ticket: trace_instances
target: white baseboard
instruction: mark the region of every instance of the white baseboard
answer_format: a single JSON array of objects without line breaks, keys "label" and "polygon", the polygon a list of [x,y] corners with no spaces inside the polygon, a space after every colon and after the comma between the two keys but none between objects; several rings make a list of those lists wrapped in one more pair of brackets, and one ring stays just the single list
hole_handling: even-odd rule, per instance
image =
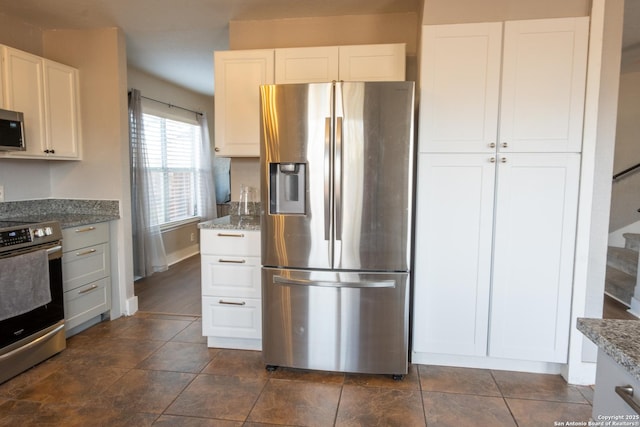
[{"label": "white baseboard", "polygon": [[178,251],[167,254],[167,264],[170,266],[186,259],[199,253],[200,252],[200,248],[199,244],[195,244],[182,249]]},{"label": "white baseboard", "polygon": [[627,311],[637,317],[640,317],[640,301],[634,296],[631,300],[631,305],[629,309]]},{"label": "white baseboard", "polygon": [[552,374],[560,374],[563,365],[556,363],[546,362],[524,361],[483,357],[464,356],[428,353],[416,352],[412,352],[411,359],[411,363],[416,364],[459,367],[482,369],[503,370],[524,372]]},{"label": "white baseboard", "polygon": [[125,310],[124,314],[128,316],[130,316],[134,314],[138,311],[138,297],[136,296],[131,297],[133,298],[128,298],[125,302]]}]

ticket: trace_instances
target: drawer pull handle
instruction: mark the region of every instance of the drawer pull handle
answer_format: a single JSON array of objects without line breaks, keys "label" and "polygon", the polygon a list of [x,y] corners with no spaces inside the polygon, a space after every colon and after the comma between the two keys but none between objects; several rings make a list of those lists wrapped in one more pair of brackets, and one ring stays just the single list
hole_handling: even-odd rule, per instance
[{"label": "drawer pull handle", "polygon": [[235,302],[225,301],[221,299],[220,301],[219,299],[219,304],[231,305],[235,305],[242,306],[246,305],[246,302],[242,301],[243,302]]},{"label": "drawer pull handle", "polygon": [[82,252],[77,252],[75,255],[79,257],[79,256],[83,256],[91,254],[96,252],[96,249],[92,249]]},{"label": "drawer pull handle", "polygon": [[91,287],[78,292],[78,294],[84,294],[92,291],[97,289],[98,287],[98,285],[92,285]]},{"label": "drawer pull handle", "polygon": [[219,259],[219,262],[222,263],[232,263],[241,264],[246,263],[246,260],[233,260],[223,259]]},{"label": "drawer pull handle", "polygon": [[226,233],[218,233],[217,235],[221,237],[234,237],[243,238],[244,236],[244,234]]},{"label": "drawer pull handle", "polygon": [[634,391],[633,387],[630,384],[625,386],[615,386],[615,392],[638,414],[640,414],[640,404],[633,399]]},{"label": "drawer pull handle", "polygon": [[76,229],[75,232],[78,233],[87,232],[95,230],[96,228],[92,226],[81,229]]}]

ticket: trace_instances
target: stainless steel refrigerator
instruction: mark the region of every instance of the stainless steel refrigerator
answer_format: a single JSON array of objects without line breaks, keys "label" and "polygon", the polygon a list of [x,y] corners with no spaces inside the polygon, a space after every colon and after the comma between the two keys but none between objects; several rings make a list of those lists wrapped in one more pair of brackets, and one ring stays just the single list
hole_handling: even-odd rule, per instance
[{"label": "stainless steel refrigerator", "polygon": [[281,366],[319,370],[401,375],[407,374],[413,191],[413,132],[414,82],[335,82],[261,86],[261,147],[263,360],[269,369]]}]

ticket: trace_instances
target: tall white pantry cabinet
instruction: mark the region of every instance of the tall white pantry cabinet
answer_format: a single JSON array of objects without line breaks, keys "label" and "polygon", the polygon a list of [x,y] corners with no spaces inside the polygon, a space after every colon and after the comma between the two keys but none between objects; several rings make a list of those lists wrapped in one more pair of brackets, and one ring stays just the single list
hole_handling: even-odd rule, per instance
[{"label": "tall white pantry cabinet", "polygon": [[417,363],[446,364],[544,371],[567,361],[579,179],[588,38],[588,17],[488,23],[424,26],[417,194],[414,309],[412,362]]}]

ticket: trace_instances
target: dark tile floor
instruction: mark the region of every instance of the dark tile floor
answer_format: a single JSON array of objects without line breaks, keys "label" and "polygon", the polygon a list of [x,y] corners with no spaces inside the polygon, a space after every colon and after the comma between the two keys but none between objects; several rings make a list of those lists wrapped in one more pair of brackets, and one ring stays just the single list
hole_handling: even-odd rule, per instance
[{"label": "dark tile floor", "polygon": [[207,348],[201,333],[200,319],[196,317],[138,313],[134,316],[100,324],[68,340],[68,348],[63,352],[0,386],[0,426],[173,426],[207,427],[284,425],[289,426],[553,426],[554,422],[587,421],[591,415],[592,388],[568,386],[560,376],[459,368],[413,365],[404,381],[393,381],[390,377],[292,370],[281,368],[271,373],[265,371],[259,352]]}]

